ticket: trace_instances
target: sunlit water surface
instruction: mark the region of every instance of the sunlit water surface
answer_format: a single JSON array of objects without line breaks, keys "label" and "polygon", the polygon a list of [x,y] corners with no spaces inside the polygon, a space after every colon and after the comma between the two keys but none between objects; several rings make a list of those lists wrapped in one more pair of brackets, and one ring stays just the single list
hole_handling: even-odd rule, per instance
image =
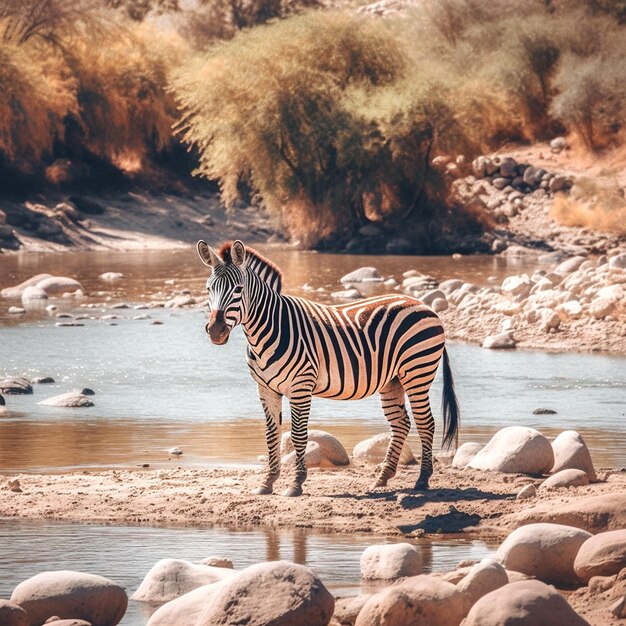
[{"label": "sunlit water surface", "polygon": [[[0,300],[0,375],[53,376],[56,384],[35,386],[34,395],[7,397],[10,414],[0,418],[0,472],[7,474],[84,468],[182,465],[186,466],[259,465],[257,457],[265,452],[262,412],[245,361],[245,336],[237,329],[226,347],[211,346],[204,331],[204,311],[114,310],[122,318],[113,325],[101,320],[84,320],[84,327],[60,328],[40,307],[19,318],[8,314],[8,307],[20,302]],[[265,559],[285,558],[310,565],[334,591],[356,593],[359,589],[358,558],[372,538],[242,531],[93,526],[0,520],[0,597],[7,597],[16,583],[44,569],[72,569],[97,572],[119,581],[132,593],[147,570],[161,557],[199,559],[218,553],[233,559],[239,568]],[[626,466],[626,422],[625,417],[626,359],[616,356],[485,350],[476,346],[454,343],[448,346],[462,412],[461,441],[486,441],[497,429],[511,425],[533,426],[552,436],[565,429],[576,429],[584,435],[597,466]],[[206,274],[192,250],[138,254],[80,253],[61,255],[23,255],[0,257],[0,289],[42,272],[78,277],[90,295],[83,301],[100,305],[87,313],[100,316],[111,311],[105,306],[121,301],[137,303],[187,288],[201,296]],[[400,277],[404,270],[417,269],[441,279],[456,277],[484,284],[497,283],[510,271],[532,271],[533,265],[507,266],[503,258],[467,257],[458,262],[447,258],[333,256],[267,248],[266,253],[283,267],[287,291],[328,302],[340,276],[361,265],[376,265],[383,274]],[[314,401],[310,425],[332,432],[350,449],[360,440],[387,429],[377,397],[355,402]],[[448,539],[422,543],[425,571],[450,569],[461,559],[483,557],[489,550],[483,543]],[[94,408],[64,409],[39,406],[39,400],[86,385],[96,391]],[[144,625],[147,614],[133,602],[123,625]],[[123,271],[126,279],[110,285],[97,279],[103,271]],[[144,312],[163,322],[162,326],[129,318]],[[433,395],[436,417],[439,413],[440,382],[437,378]],[[176,445],[184,451],[182,457],[169,459],[166,450]],[[61,310],[72,310],[77,303],[55,299]],[[532,415],[535,408],[551,408],[556,415]],[[420,449],[415,432],[410,443]]]}]

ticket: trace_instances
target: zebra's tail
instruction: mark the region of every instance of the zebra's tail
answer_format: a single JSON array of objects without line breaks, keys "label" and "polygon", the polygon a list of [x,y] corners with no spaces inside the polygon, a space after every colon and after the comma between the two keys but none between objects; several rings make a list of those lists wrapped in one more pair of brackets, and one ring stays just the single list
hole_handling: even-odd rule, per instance
[{"label": "zebra's tail", "polygon": [[458,433],[460,418],[460,414],[458,402],[455,392],[453,379],[448,356],[446,349],[444,347],[443,356],[443,385],[442,404],[444,427],[444,435],[442,443],[442,447],[448,449],[454,444],[455,449],[458,445]]}]

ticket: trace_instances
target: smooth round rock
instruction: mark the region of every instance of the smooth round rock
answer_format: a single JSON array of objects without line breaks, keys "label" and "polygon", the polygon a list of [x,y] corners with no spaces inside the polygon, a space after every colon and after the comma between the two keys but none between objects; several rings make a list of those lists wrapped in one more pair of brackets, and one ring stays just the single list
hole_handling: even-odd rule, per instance
[{"label": "smooth round rock", "polygon": [[560,433],[552,442],[552,446],[554,454],[554,463],[551,472],[556,473],[564,469],[577,469],[586,472],[592,482],[596,480],[596,475],[591,456],[588,448],[583,438],[577,431],[568,430]]},{"label": "smooth round rock", "polygon": [[523,526],[513,531],[499,547],[494,557],[507,569],[518,571],[537,578],[545,582],[558,585],[573,585],[580,582],[574,568],[574,561],[579,549],[586,540],[590,538],[591,534],[578,528],[556,524],[540,523]]},{"label": "smooth round rock", "polygon": [[201,586],[194,589],[183,595],[160,606],[152,615],[147,623],[147,626],[185,626],[196,625],[199,618],[210,600],[215,594],[225,583],[226,578],[223,581]]},{"label": "smooth round rock", "polygon": [[474,604],[461,626],[589,626],[588,622],[578,615],[563,596],[552,587],[536,580],[530,580],[510,583],[484,596]]},{"label": "smooth round rock", "polygon": [[564,469],[552,475],[548,478],[539,486],[539,490],[556,489],[583,486],[590,484],[590,479],[586,472],[576,469]]},{"label": "smooth round rock", "polygon": [[[321,466],[341,466],[348,465],[350,461],[347,453],[344,447],[338,439],[326,431],[312,429],[308,431],[308,441],[317,443],[320,448]],[[283,456],[292,452],[293,448],[290,431],[282,434],[281,443],[281,454]]]},{"label": "smooth round rock", "polygon": [[513,349],[517,346],[510,330],[496,335],[491,335],[486,337],[483,342],[482,347],[488,349]]},{"label": "smooth round rock", "polygon": [[502,429],[496,433],[483,449],[479,451],[467,466],[476,469],[497,471],[507,473],[518,473],[541,474],[548,472],[554,464],[554,456],[552,447],[546,437],[538,431],[532,428],[515,426]]},{"label": "smooth round rock", "polygon": [[[391,433],[382,433],[357,443],[353,450],[353,461],[358,464],[379,464],[383,462],[386,454],[391,437]],[[399,462],[400,465],[409,465],[417,463],[415,458],[407,442],[405,441],[400,455]]]},{"label": "smooth round rock", "polygon": [[455,585],[431,576],[415,576],[393,585],[370,597],[356,619],[355,626],[458,626],[470,607],[469,597],[457,589]]},{"label": "smooth round rock", "polygon": [[529,484],[522,487],[518,493],[517,492],[516,499],[519,500],[528,499],[536,496],[537,492],[537,489],[534,484]]},{"label": "smooth round rock", "polygon": [[84,291],[81,283],[72,278],[55,276],[53,277],[47,278],[37,283],[37,287],[45,292],[49,296],[56,296],[68,292],[73,292],[77,290],[81,290]]},{"label": "smooth round rock", "polygon": [[50,274],[44,274],[39,274],[32,277],[13,287],[4,288],[0,292],[0,296],[8,298],[20,298],[23,292],[26,287],[36,285],[43,280],[52,277]]},{"label": "smooth round rock", "polygon": [[235,572],[230,569],[197,564],[178,559],[162,559],[155,564],[146,575],[138,588],[131,597],[131,600],[156,604],[161,604],[175,599],[199,587],[220,581],[233,576]]},{"label": "smooth round rock", "polygon": [[9,377],[4,379],[0,380],[0,393],[7,395],[25,395],[33,393],[32,385],[28,379],[21,377]]},{"label": "smooth round rock", "polygon": [[483,444],[472,442],[467,442],[458,447],[452,461],[452,467],[457,468],[465,468],[468,464],[484,446]]},{"label": "smooth round rock", "polygon": [[362,267],[351,272],[343,276],[340,280],[341,283],[375,282],[381,282],[384,280],[376,268],[372,267]]},{"label": "smooth round rock", "polygon": [[94,406],[94,402],[87,396],[81,393],[73,392],[70,392],[58,395],[39,402],[38,404],[45,406],[72,408],[81,408]]},{"label": "smooth round rock", "polygon": [[44,300],[48,298],[48,294],[44,290],[37,286],[28,286],[22,291],[21,298],[23,303],[27,303],[31,301]]},{"label": "smooth round rock", "polygon": [[461,581],[457,583],[457,588],[468,596],[472,605],[485,595],[509,583],[509,579],[506,571],[498,561],[490,558],[485,558],[471,568],[469,572]]},{"label": "smooth round rock", "polygon": [[248,567],[220,585],[219,590],[210,598],[194,626],[214,626],[218,624],[244,624],[248,626],[293,626],[300,624],[310,626],[327,626],[334,612],[334,597],[308,567],[282,561],[258,564]]},{"label": "smooth round rock", "polygon": [[115,272],[105,272],[105,273],[100,274],[99,279],[107,282],[111,282],[119,280],[124,278],[124,274],[123,273]]},{"label": "smooth round rock", "polygon": [[30,626],[30,620],[27,612],[22,607],[17,604],[7,600],[0,600],[0,625],[5,626]]},{"label": "smooth round rock", "polygon": [[601,533],[591,537],[585,541],[578,552],[574,564],[574,569],[581,580],[587,582],[594,576],[611,576],[620,572],[626,565],[626,529],[617,530]]},{"label": "smooth round rock", "polygon": [[370,546],[363,551],[360,561],[361,578],[366,579],[392,580],[397,578],[418,575],[421,571],[421,551],[415,546],[408,543],[398,543],[394,544],[383,544]]},{"label": "smooth round rock", "polygon": [[232,560],[225,557],[217,556],[211,556],[201,561],[202,564],[207,566],[231,569],[231,571],[234,567]]},{"label": "smooth round rock", "polygon": [[[307,444],[304,455],[305,466],[308,468],[320,467],[322,463],[321,449],[318,443],[310,440]],[[281,465],[286,468],[295,467],[296,461],[296,454],[294,450],[281,459]]]},{"label": "smooth round rock", "polygon": [[55,615],[62,619],[83,619],[95,626],[115,626],[123,617],[126,611],[128,599],[123,587],[103,577],[91,574],[64,570],[43,572],[19,584],[12,593],[11,601],[20,605],[29,615],[31,625],[44,623],[49,617]]}]

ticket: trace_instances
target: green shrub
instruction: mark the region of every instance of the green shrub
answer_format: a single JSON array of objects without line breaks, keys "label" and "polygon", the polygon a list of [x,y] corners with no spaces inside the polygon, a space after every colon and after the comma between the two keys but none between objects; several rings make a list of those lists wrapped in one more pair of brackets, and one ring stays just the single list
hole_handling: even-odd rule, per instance
[{"label": "green shrub", "polygon": [[453,133],[465,139],[448,103],[448,90],[429,83],[409,80],[409,54],[401,35],[385,22],[339,12],[329,12],[297,17],[238,35],[230,42],[217,45],[179,72],[172,85],[183,109],[182,133],[185,140],[196,145],[200,152],[199,174],[219,181],[225,202],[233,204],[243,181],[259,194],[269,210],[280,217],[295,236],[307,244],[315,244],[334,233],[349,234],[369,219],[394,218],[413,210],[416,203],[433,208],[425,201],[434,194],[437,180],[429,168],[429,160]]}]

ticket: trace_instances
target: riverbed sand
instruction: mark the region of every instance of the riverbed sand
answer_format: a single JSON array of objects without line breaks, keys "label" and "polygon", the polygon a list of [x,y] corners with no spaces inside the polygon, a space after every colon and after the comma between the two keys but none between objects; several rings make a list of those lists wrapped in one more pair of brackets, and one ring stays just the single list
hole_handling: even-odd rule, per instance
[{"label": "riverbed sand", "polygon": [[[301,498],[250,495],[261,479],[260,469],[194,469],[85,471],[61,474],[24,474],[0,478],[0,516],[9,518],[66,520],[81,522],[154,525],[258,527],[297,527],[344,533],[370,533],[410,537],[455,532],[476,532],[482,537],[506,535],[513,528],[529,521],[558,521],[558,513],[567,510],[582,511],[607,496],[613,502],[626,502],[626,471],[610,472],[606,480],[583,487],[538,492],[537,497],[516,501],[515,496],[524,485],[539,480],[528,476],[454,468],[437,462],[428,493],[411,491],[417,475],[417,467],[402,468],[386,489],[370,490],[376,470],[373,466],[326,470],[311,470]],[[591,525],[592,532],[610,529],[615,525],[626,525],[626,506],[609,514],[581,516],[581,525]],[[289,476],[285,475],[276,484],[277,495],[289,485]],[[21,492],[11,491],[9,481],[19,479]],[[575,514],[564,523],[577,523]],[[600,470],[599,477],[604,478],[607,472]]]}]

